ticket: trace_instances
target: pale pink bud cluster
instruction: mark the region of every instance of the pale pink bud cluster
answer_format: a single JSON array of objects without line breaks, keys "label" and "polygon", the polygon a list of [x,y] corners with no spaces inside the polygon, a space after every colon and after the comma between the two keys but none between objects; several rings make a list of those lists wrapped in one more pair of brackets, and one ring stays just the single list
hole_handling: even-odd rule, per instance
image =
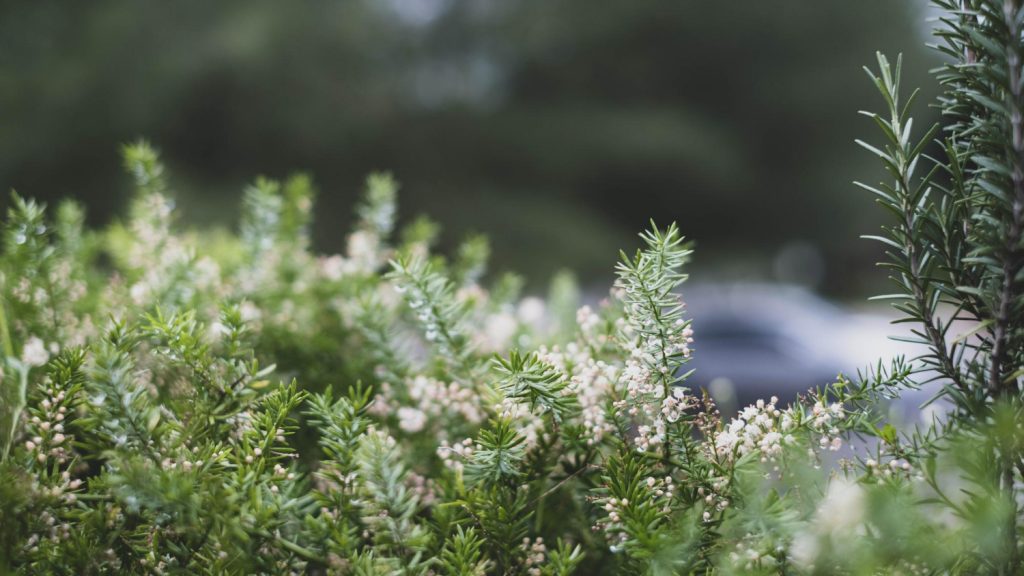
[{"label": "pale pink bud cluster", "polygon": [[281,480],[286,480],[290,481],[295,479],[296,477],[294,473],[290,471],[279,463],[275,463],[272,474],[273,474],[274,478]]},{"label": "pale pink bud cluster", "polygon": [[585,305],[578,309],[576,316],[576,320],[581,333],[585,336],[593,336],[601,321],[600,315],[593,311],[590,306]]},{"label": "pale pink bud cluster", "polygon": [[504,352],[510,345],[520,326],[516,316],[508,311],[501,311],[491,314],[487,314],[482,323],[483,329],[475,332],[472,336],[474,347],[482,353],[497,353]]},{"label": "pale pink bud cluster", "polygon": [[42,305],[48,302],[48,296],[45,290],[40,287],[34,287],[31,281],[27,277],[23,277],[16,283],[12,283],[11,289],[11,293],[14,299],[22,303]]},{"label": "pale pink bud cluster", "polygon": [[547,317],[547,305],[543,299],[533,296],[522,298],[517,308],[517,317],[519,321],[539,331],[543,328]]},{"label": "pale pink bud cluster", "polygon": [[667,476],[657,478],[652,476],[646,478],[645,483],[649,489],[651,489],[656,496],[661,497],[665,496],[670,497],[675,493],[676,489],[672,475],[665,475]]},{"label": "pale pink bud cluster", "polygon": [[[395,406],[394,393],[390,384],[386,381],[381,381],[378,386],[373,400],[368,409],[369,413],[379,418],[385,419],[396,410]],[[384,371],[382,366],[380,372]]]},{"label": "pale pink bud cluster", "polygon": [[[694,342],[693,335],[694,334],[693,330],[689,325],[682,330],[680,341],[677,345],[677,350],[686,358],[691,358],[692,352],[689,345]],[[678,320],[677,323],[683,322],[682,320]]]},{"label": "pale pink bud cluster", "polygon": [[[591,529],[596,532],[604,532],[612,552],[619,552],[628,537],[625,532],[623,521],[630,503],[629,499],[623,498],[610,497],[597,501],[606,514],[605,518],[599,520]],[[672,476],[656,477],[645,478],[643,485],[650,493],[653,501],[663,514],[670,514],[672,500],[677,489]]]},{"label": "pale pink bud cluster", "polygon": [[511,420],[515,425],[517,431],[524,439],[525,446],[532,447],[536,445],[537,441],[543,433],[544,427],[544,420],[541,416],[530,409],[529,405],[510,398],[505,398],[493,408],[500,417]]},{"label": "pale pink bud cluster", "polygon": [[374,232],[367,230],[358,230],[349,235],[346,248],[347,262],[347,271],[351,273],[358,273],[369,274],[374,272],[384,260],[383,246],[380,237]]},{"label": "pale pink bud cluster", "polygon": [[793,438],[790,433],[794,426],[794,420],[788,412],[777,409],[778,398],[773,396],[767,404],[764,400],[759,400],[753,405],[747,407],[722,430],[717,435],[714,440],[715,451],[721,457],[731,457],[735,455],[744,455],[758,450],[764,462],[773,461],[781,454],[784,444],[793,442]]},{"label": "pale pink bud cluster", "polygon": [[423,411],[416,408],[402,407],[397,410],[397,415],[399,422],[399,428],[408,433],[413,433],[420,432],[426,424],[427,420],[427,416]]},{"label": "pale pink bud cluster", "polygon": [[671,394],[662,400],[661,411],[661,416],[671,423],[677,422],[682,416],[684,412],[689,406],[689,400],[686,394],[686,389],[681,387],[674,387]]},{"label": "pale pink bud cluster", "polygon": [[163,249],[176,242],[177,238],[172,235],[170,229],[171,217],[173,210],[173,203],[162,194],[152,193],[140,199],[136,215],[131,224],[132,233],[134,238],[129,255],[129,264],[134,268],[141,269],[152,265],[154,255],[159,255]]},{"label": "pale pink bud cluster", "polygon": [[620,416],[627,416],[637,423],[637,434],[634,440],[638,450],[645,451],[656,449],[667,442],[669,425],[679,421],[688,406],[683,396],[671,398],[670,388],[675,382],[676,372],[691,355],[690,345],[693,341],[693,331],[680,315],[685,305],[677,294],[666,294],[667,301],[654,303],[648,295],[646,285],[634,278],[626,276],[616,283],[618,290],[613,290],[613,295],[623,301],[625,316],[617,321],[622,341],[632,343],[625,346],[629,353],[620,380],[625,392],[624,398],[614,405]]},{"label": "pale pink bud cluster", "polygon": [[186,457],[180,457],[176,459],[167,457],[161,461],[161,467],[166,470],[177,469],[187,473],[201,468],[204,466],[205,462],[201,459],[192,460]]},{"label": "pale pink bud cluster", "polygon": [[537,537],[533,542],[527,537],[522,540],[521,548],[525,555],[523,566],[527,569],[528,576],[540,576],[546,560],[546,554],[547,550],[542,537]]},{"label": "pale pink bud cluster", "polygon": [[32,489],[38,497],[56,503],[58,507],[50,507],[42,511],[39,516],[43,527],[43,532],[31,534],[25,544],[26,550],[33,553],[37,552],[40,545],[45,547],[56,544],[70,537],[71,525],[67,522],[60,519],[63,514],[62,508],[74,507],[78,499],[77,492],[81,490],[83,483],[82,479],[72,478],[70,472],[66,470],[59,475],[50,477],[53,484],[46,486],[41,486],[34,480],[32,484]]},{"label": "pale pink bud cluster", "polygon": [[752,538],[749,542],[745,539],[738,542],[734,550],[729,555],[730,562],[735,569],[747,572],[776,568],[778,561],[775,556],[778,552],[783,552],[785,547],[779,547],[775,550],[760,550],[759,544],[762,548],[765,544],[756,538]]},{"label": "pale pink bud cluster", "polygon": [[50,358],[50,354],[44,342],[38,337],[33,336],[27,339],[23,347],[21,359],[22,363],[29,367],[37,367],[45,365]]},{"label": "pale pink bud cluster", "polygon": [[316,263],[318,274],[323,278],[330,281],[337,281],[341,279],[347,271],[347,262],[341,255],[336,254],[328,256],[322,256],[316,259]]},{"label": "pale pink bud cluster", "polygon": [[[433,378],[418,375],[407,382],[406,390],[413,405],[398,408],[396,412],[399,420],[399,426],[404,432],[415,433],[424,430],[431,421],[443,422],[454,417],[460,417],[470,424],[478,424],[484,420],[484,411],[480,404],[480,397],[475,391],[456,382],[445,383]],[[373,409],[374,413],[382,417],[390,414],[393,407],[393,390],[383,382],[375,400]]]},{"label": "pale pink bud cluster", "polygon": [[634,440],[638,450],[645,451],[655,449],[666,441],[669,425],[679,421],[691,404],[684,388],[675,386],[666,396],[664,383],[654,378],[649,366],[657,363],[649,355],[638,348],[634,348],[621,373],[620,382],[624,382],[626,399],[617,401],[615,407],[621,415],[625,415],[638,422],[637,435]]},{"label": "pale pink bud cluster", "polygon": [[319,276],[330,281],[337,281],[348,276],[373,274],[387,258],[387,254],[384,244],[378,234],[369,230],[358,230],[349,235],[346,246],[346,256],[336,254],[318,258],[316,262],[316,268]]},{"label": "pale pink bud cluster", "polygon": [[614,432],[614,428],[607,418],[605,404],[617,378],[617,370],[615,366],[593,358],[587,349],[571,342],[563,353],[557,346],[550,351],[542,349],[540,357],[544,361],[562,371],[569,377],[569,386],[565,389],[577,398],[580,409],[580,421],[586,432],[587,442],[589,446],[601,442],[605,435]]},{"label": "pale pink bud cluster", "polygon": [[446,468],[459,472],[463,471],[465,463],[471,458],[475,450],[475,443],[471,438],[467,438],[459,442],[449,446],[446,442],[442,441],[436,452],[441,459]]},{"label": "pale pink bud cluster", "polygon": [[433,480],[411,471],[406,473],[406,485],[411,492],[417,495],[421,504],[425,506],[430,506],[437,501],[437,496]]},{"label": "pale pink bud cluster", "polygon": [[654,449],[663,444],[666,437],[666,428],[665,421],[660,418],[656,418],[652,425],[640,425],[637,429],[638,433],[635,440],[638,450],[642,451],[646,451]]},{"label": "pale pink bud cluster", "polygon": [[709,478],[710,485],[706,487],[702,486],[698,487],[697,494],[702,498],[705,508],[703,518],[706,522],[711,520],[714,512],[722,512],[731,504],[725,495],[729,487],[729,482],[728,478],[721,476],[713,476]]},{"label": "pale pink bud cluster", "polygon": [[885,463],[880,463],[872,458],[868,458],[864,463],[868,476],[887,479],[895,477],[910,478],[914,470],[912,466],[907,460],[898,458],[892,459]]},{"label": "pale pink bud cluster", "polygon": [[249,433],[254,429],[253,418],[252,413],[248,410],[244,410],[225,418],[226,422],[230,425],[230,433],[233,438],[240,441]]},{"label": "pale pink bud cluster", "polygon": [[44,527],[42,534],[36,533],[31,535],[27,540],[25,544],[26,549],[32,553],[38,552],[40,544],[44,547],[55,545],[70,538],[71,532],[71,527],[70,523],[59,519],[50,510],[44,510],[39,514],[39,519]]},{"label": "pale pink bud cluster", "polygon": [[602,507],[607,514],[607,521],[600,527],[606,531],[611,531],[621,527],[621,516],[623,512],[623,508],[629,504],[628,499],[619,499],[612,497],[605,500]]},{"label": "pale pink bud cluster", "polygon": [[824,401],[819,399],[812,407],[809,426],[812,431],[820,436],[819,441],[819,448],[837,452],[842,446],[841,432],[837,426],[846,415],[842,404],[837,402],[826,405]]},{"label": "pale pink bud cluster", "polygon": [[830,482],[825,496],[819,503],[811,524],[796,534],[789,551],[795,565],[805,569],[813,566],[821,552],[823,544],[831,549],[832,553],[850,552],[851,537],[863,532],[866,513],[867,496],[863,487],[854,480],[840,476],[833,478]]},{"label": "pale pink bud cluster", "polygon": [[52,386],[46,390],[46,396],[39,403],[29,421],[28,431],[31,435],[30,439],[25,442],[24,447],[38,463],[43,464],[52,459],[59,464],[65,464],[69,458],[74,438],[69,434],[65,434],[64,421],[69,412],[71,399],[65,391]]}]

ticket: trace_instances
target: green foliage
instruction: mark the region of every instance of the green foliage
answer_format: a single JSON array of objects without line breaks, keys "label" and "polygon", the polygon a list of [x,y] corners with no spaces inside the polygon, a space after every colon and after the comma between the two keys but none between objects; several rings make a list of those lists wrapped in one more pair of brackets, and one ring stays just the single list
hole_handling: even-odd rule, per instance
[{"label": "green foliage", "polygon": [[[913,139],[908,103],[900,102],[900,70],[881,57],[873,79],[889,110],[872,117],[886,139],[882,147],[865,146],[881,159],[893,182],[870,188],[895,219],[880,238],[888,246],[897,306],[926,350],[920,358],[881,363],[812,391],[785,407],[775,397],[723,416],[706,393],[686,386],[694,334],[679,291],[690,252],[676,226],[650,227],[633,256],[622,252],[615,284],[602,304],[579,306],[579,290],[568,275],[555,280],[549,301],[520,296],[522,279],[508,275],[486,282],[487,242],[472,236],[451,260],[432,252],[437,226],[418,219],[394,240],[398,185],[387,175],[371,175],[344,255],[319,255],[310,250],[313,186],[302,175],[281,182],[260,178],[245,193],[238,237],[180,230],[174,216],[170,182],[153,147],[137,143],[124,151],[138,190],[126,223],[86,232],[81,211],[65,204],[50,221],[41,205],[16,197],[3,228],[0,384],[0,571],[18,573],[357,574],[563,576],[570,574],[1015,574],[1020,570],[1022,373],[1020,186],[1017,135],[1019,82],[997,70],[1020,68],[1019,16],[979,0],[956,14],[942,35],[968,61],[945,68],[943,105],[954,119],[942,162],[925,155],[935,130]],[[904,390],[932,386],[947,412],[912,430],[886,420],[884,404]],[[857,451],[834,455],[852,437]],[[949,338],[966,321],[969,332]]]},{"label": "green foliage", "polygon": [[631,258],[623,251],[616,270],[619,277],[619,285],[624,291],[623,301],[626,317],[643,353],[642,359],[647,368],[656,374],[663,387],[663,391],[668,397],[670,387],[680,380],[679,367],[688,360],[689,352],[686,331],[688,324],[683,318],[683,305],[676,292],[686,277],[680,271],[689,258],[690,252],[674,223],[662,232],[652,221],[651,230],[641,235],[647,247]]},{"label": "green foliage", "polygon": [[514,430],[510,421],[505,419],[501,419],[493,421],[491,426],[482,430],[476,442],[476,449],[467,467],[467,474],[470,478],[483,484],[492,486],[511,485],[522,475],[520,466],[525,456],[525,439]]},{"label": "green foliage", "polygon": [[542,362],[535,353],[523,355],[517,350],[512,350],[507,360],[498,356],[494,361],[495,369],[502,377],[497,383],[498,388],[507,398],[520,402],[528,403],[531,411],[542,413],[550,413],[555,420],[561,421],[566,414],[576,406],[576,402],[561,374],[553,367]]},{"label": "green foliage", "polygon": [[456,531],[447,542],[440,558],[442,570],[453,576],[482,576],[486,574],[487,562],[483,557],[481,549],[484,543],[476,534],[476,530],[472,527],[464,531],[461,526]]},{"label": "green foliage", "polygon": [[447,362],[453,374],[459,374],[466,369],[467,341],[463,331],[462,322],[465,312],[463,303],[456,300],[454,286],[448,278],[438,270],[436,265],[421,256],[403,254],[391,262],[392,270],[390,276],[395,282],[396,289],[401,292],[420,326],[427,341],[436,347],[439,353]]},{"label": "green foliage", "polygon": [[[972,486],[964,503],[953,502],[930,467],[927,476],[936,498],[991,539],[976,569],[1008,574],[1021,570],[1021,541],[1018,479],[1024,471],[1020,424],[1024,411],[1021,364],[1024,360],[1024,138],[1022,71],[1024,6],[1017,2],[939,0],[935,3],[946,12],[936,35],[943,41],[939,49],[952,59],[937,72],[944,91],[938,102],[948,123],[936,146],[944,155],[934,159],[925,154],[939,130],[935,126],[919,137],[913,135],[908,103],[900,102],[900,69],[879,54],[879,74],[868,72],[886,103],[886,115],[868,114],[883,132],[883,147],[861,144],[881,159],[893,182],[869,188],[894,218],[879,240],[888,246],[890,276],[899,292],[886,296],[914,327],[910,340],[928,349],[919,359],[920,381],[939,383],[936,399],[950,403],[955,416],[903,438],[885,426],[876,430],[886,446],[932,462],[968,438],[974,438],[973,460],[962,469],[962,480]],[[991,510],[985,520],[979,521],[978,511]]]}]

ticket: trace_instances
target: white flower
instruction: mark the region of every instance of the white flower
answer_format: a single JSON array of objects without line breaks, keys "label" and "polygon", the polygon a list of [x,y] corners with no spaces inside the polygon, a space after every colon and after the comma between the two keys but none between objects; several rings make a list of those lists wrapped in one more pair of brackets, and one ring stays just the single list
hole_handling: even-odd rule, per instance
[{"label": "white flower", "polygon": [[729,431],[723,431],[716,436],[715,443],[716,449],[719,455],[727,455],[731,453],[739,441],[737,435]]},{"label": "white flower", "polygon": [[816,515],[816,524],[821,532],[837,533],[852,532],[863,520],[865,495],[861,486],[855,482],[841,477],[833,480],[829,485],[826,496],[819,505]]},{"label": "white flower", "polygon": [[520,320],[525,324],[536,325],[540,324],[544,319],[546,312],[546,307],[544,301],[536,297],[526,297],[520,303],[517,311]]},{"label": "white flower", "polygon": [[380,241],[376,234],[368,231],[356,231],[349,236],[348,240],[347,251],[349,258],[356,269],[361,272],[368,273],[372,272],[377,265],[379,254]]},{"label": "white flower", "polygon": [[487,316],[485,323],[484,329],[478,336],[478,344],[484,351],[493,352],[504,350],[506,348],[518,329],[518,323],[515,316],[507,312],[501,312]]},{"label": "white flower", "polygon": [[151,288],[143,281],[139,281],[132,285],[130,289],[130,296],[133,302],[141,305],[145,300]]},{"label": "white flower", "polygon": [[819,551],[819,545],[817,535],[810,532],[800,532],[794,539],[790,547],[789,556],[793,561],[795,565],[805,569],[811,569],[816,561]]},{"label": "white flower", "polygon": [[424,427],[426,423],[426,415],[420,410],[408,407],[403,407],[398,410],[397,414],[399,419],[399,427],[404,431],[411,433],[415,433],[421,431]]},{"label": "white flower", "polygon": [[261,318],[262,313],[256,305],[247,300],[243,300],[239,306],[239,310],[242,320],[246,322],[253,322],[257,321]]},{"label": "white flower", "polygon": [[576,316],[577,322],[582,332],[588,332],[594,329],[599,325],[601,320],[600,316],[593,311],[590,307],[585,305],[578,310]]},{"label": "white flower", "polygon": [[344,259],[339,255],[333,255],[328,257],[323,257],[318,260],[320,271],[324,278],[334,281],[340,280],[344,274],[346,264]]},{"label": "white flower", "polygon": [[215,321],[209,325],[207,337],[210,341],[215,342],[219,341],[221,337],[227,334],[229,330],[226,325],[218,321]]},{"label": "white flower", "polygon": [[43,341],[37,337],[33,336],[28,339],[23,348],[21,361],[26,365],[31,367],[42,366],[48,361],[50,356]]}]

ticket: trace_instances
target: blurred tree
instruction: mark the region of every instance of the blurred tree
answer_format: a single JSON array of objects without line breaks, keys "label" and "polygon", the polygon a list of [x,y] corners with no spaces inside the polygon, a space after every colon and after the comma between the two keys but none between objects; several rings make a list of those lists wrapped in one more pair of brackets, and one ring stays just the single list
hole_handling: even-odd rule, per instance
[{"label": "blurred tree", "polygon": [[[404,185],[404,217],[428,210],[448,227],[447,243],[472,230],[489,231],[498,263],[543,277],[567,262],[588,278],[608,270],[607,256],[653,215],[663,222],[674,218],[701,246],[700,268],[741,258],[743,274],[766,274],[768,258],[791,240],[808,240],[824,249],[829,289],[857,292],[855,270],[872,262],[871,248],[852,241],[876,217],[846,180],[873,180],[875,167],[851,143],[866,125],[852,111],[874,103],[858,69],[877,50],[906,53],[908,72],[930,68],[919,21],[924,1],[743,3],[742,7],[706,2],[543,0],[326,0],[288,4],[266,0],[167,3],[102,0],[87,2],[0,2],[0,184],[46,199],[75,195],[86,202],[94,222],[121,213],[128,185],[119,172],[117,145],[144,135],[164,150],[186,213],[194,223],[229,222],[246,183],[259,172],[279,176],[296,169],[309,170],[322,190],[318,213],[338,216],[319,220],[315,239],[323,247],[341,243],[333,222],[345,221],[364,174],[374,169],[392,169]],[[922,78],[906,78],[909,85],[932,85]]]}]

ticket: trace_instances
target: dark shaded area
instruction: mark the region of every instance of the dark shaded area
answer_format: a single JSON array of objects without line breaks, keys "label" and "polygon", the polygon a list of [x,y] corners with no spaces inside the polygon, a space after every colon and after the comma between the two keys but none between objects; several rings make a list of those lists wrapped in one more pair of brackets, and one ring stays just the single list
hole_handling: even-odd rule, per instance
[{"label": "dark shaded area", "polygon": [[484,231],[492,238],[497,268],[516,268],[542,281],[558,267],[569,266],[589,280],[608,279],[617,248],[634,245],[632,235],[652,216],[663,223],[674,218],[698,245],[697,271],[707,277],[798,279],[839,295],[863,295],[865,277],[879,250],[856,236],[873,230],[882,216],[850,181],[880,177],[873,159],[853,144],[854,137],[873,136],[874,127],[855,112],[878,105],[860,66],[872,63],[875,50],[906,53],[906,85],[931,87],[922,1],[722,3],[637,1],[456,0],[175,2],[104,1],[0,3],[0,186],[50,201],[67,195],[82,199],[97,224],[122,213],[129,190],[116,153],[119,144],[144,136],[163,150],[188,223],[232,223],[242,188],[258,174],[282,176],[296,169],[311,172],[321,191],[316,227],[317,246],[337,250],[365,173],[389,169],[403,182],[402,217],[425,212],[444,224],[449,246],[469,231]]}]

